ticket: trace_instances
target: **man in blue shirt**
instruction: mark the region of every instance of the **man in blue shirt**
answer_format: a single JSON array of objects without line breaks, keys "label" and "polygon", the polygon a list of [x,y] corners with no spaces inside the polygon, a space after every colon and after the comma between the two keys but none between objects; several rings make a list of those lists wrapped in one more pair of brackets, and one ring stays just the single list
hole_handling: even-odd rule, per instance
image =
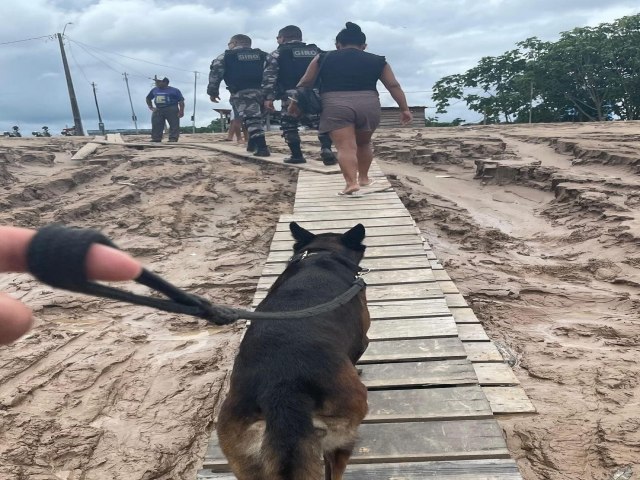
[{"label": "man in blue shirt", "polygon": [[[169,79],[166,77],[155,80],[156,86],[149,93],[146,98],[146,102],[149,108],[152,112],[152,125],[151,142],[161,142],[165,124],[165,120],[169,125],[169,142],[177,142],[180,134],[180,120],[184,115],[184,98],[179,89],[173,87],[169,87]],[[155,107],[151,104],[153,99]]]}]

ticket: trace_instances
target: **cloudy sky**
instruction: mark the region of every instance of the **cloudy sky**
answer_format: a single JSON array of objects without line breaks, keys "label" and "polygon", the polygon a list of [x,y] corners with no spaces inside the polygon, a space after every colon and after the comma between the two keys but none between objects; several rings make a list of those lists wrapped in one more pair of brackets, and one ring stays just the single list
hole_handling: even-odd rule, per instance
[{"label": "cloudy sky", "polygon": [[[304,40],[329,50],[337,33],[347,20],[360,24],[368,38],[369,51],[386,56],[408,96],[410,104],[432,106],[430,91],[435,81],[448,74],[460,73],[473,66],[482,56],[502,54],[517,42],[533,35],[547,41],[556,39],[559,33],[578,26],[593,25],[640,12],[637,0],[431,0],[326,0],[319,2],[296,0],[267,1],[249,0],[36,0],[22,1],[0,0],[0,18],[5,19],[0,34],[0,132],[18,124],[26,134],[47,124],[54,133],[73,122],[57,38],[46,38],[14,43],[7,43],[61,32],[66,24],[66,49],[85,130],[96,129],[98,122],[91,84],[95,81],[100,109],[106,128],[132,128],[131,111],[122,72],[128,72],[133,105],[140,128],[150,128],[150,117],[144,98],[152,86],[153,75],[170,77],[172,86],[180,88],[187,100],[184,124],[188,124],[196,101],[196,126],[204,126],[217,116],[206,94],[207,75],[211,60],[223,51],[230,36],[237,33],[250,34],[256,47],[270,52],[276,47],[275,36],[282,25],[295,24],[303,28]],[[479,120],[479,116],[458,103],[439,119],[446,120],[461,117],[471,122]],[[388,93],[380,92],[384,106],[393,104]],[[228,106],[228,95],[223,95],[222,107]],[[194,71],[200,72],[194,91]]]}]

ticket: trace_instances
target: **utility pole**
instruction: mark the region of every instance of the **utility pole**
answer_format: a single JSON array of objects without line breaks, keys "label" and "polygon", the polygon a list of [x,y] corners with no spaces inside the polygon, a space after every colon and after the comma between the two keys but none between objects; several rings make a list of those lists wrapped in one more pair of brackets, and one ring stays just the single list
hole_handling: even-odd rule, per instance
[{"label": "utility pole", "polygon": [[75,135],[85,136],[76,97],[73,85],[65,51],[63,41],[64,28],[62,33],[58,33],[56,34],[58,38],[62,57],[63,65],[65,73],[70,100],[72,112],[74,120],[75,131]]},{"label": "utility pole", "polygon": [[196,107],[197,87],[197,82],[198,72],[194,70],[194,97],[193,110],[193,114],[191,118],[192,122],[192,133],[196,134],[195,133],[195,125]]},{"label": "utility pole", "polygon": [[93,93],[99,120],[99,129],[103,136],[104,134],[105,136],[105,131],[104,124],[102,120],[101,115],[99,108],[96,91],[96,86],[94,82],[91,83],[93,89]]},{"label": "utility pole", "polygon": [[128,96],[131,108],[132,115],[132,119],[134,123],[136,134],[138,134],[137,118],[135,114],[133,105],[128,81],[128,77],[126,72],[123,73],[123,74],[125,81],[128,94]]},{"label": "utility pole", "polygon": [[531,80],[530,97],[530,101],[529,120],[529,124],[533,123],[532,122],[532,117],[533,99],[533,80]]}]

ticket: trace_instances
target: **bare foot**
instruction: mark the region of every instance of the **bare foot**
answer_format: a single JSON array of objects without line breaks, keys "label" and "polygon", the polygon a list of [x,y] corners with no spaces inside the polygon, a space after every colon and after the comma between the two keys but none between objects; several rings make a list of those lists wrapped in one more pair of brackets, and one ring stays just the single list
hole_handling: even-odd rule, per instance
[{"label": "bare foot", "polygon": [[374,179],[368,179],[367,181],[363,182],[362,181],[358,184],[362,187],[367,187],[372,185],[377,181]]}]

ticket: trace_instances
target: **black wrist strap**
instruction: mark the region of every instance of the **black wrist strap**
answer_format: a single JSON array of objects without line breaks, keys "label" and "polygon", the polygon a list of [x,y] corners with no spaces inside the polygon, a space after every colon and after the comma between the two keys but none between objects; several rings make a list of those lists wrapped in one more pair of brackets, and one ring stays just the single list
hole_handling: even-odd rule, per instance
[{"label": "black wrist strap", "polygon": [[227,312],[218,308],[213,311],[210,304],[206,299],[184,292],[145,268],[135,281],[165,295],[170,299],[164,299],[140,295],[90,281],[86,275],[85,259],[90,248],[95,242],[115,248],[119,248],[105,236],[98,231],[85,229],[74,229],[55,224],[40,229],[34,237],[28,248],[27,257],[29,271],[40,281],[54,287],[81,293],[109,298],[155,308],[175,313],[181,313],[203,318],[218,324],[226,324],[237,320],[238,316],[232,314],[232,308]]}]

